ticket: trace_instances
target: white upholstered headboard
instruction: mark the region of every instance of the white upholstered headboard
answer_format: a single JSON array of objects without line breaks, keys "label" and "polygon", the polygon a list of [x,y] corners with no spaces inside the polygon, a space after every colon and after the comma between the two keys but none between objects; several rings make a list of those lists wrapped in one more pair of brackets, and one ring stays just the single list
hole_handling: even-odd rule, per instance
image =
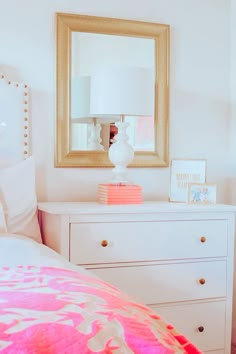
[{"label": "white upholstered headboard", "polygon": [[9,165],[9,162],[16,162],[26,158],[30,155],[30,135],[29,112],[29,94],[27,84],[21,82],[17,82],[9,80],[2,74],[0,72],[0,166],[4,166],[5,163]]}]

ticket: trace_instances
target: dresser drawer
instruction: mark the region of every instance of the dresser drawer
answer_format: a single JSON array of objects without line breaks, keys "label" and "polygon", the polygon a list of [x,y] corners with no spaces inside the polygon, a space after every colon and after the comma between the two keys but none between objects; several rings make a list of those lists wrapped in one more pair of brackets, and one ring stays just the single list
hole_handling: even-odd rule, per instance
[{"label": "dresser drawer", "polygon": [[172,324],[200,349],[201,351],[219,350],[224,348],[225,343],[225,302],[219,301],[220,302],[203,303],[187,305],[173,306],[162,306],[164,307],[149,306],[162,317]]},{"label": "dresser drawer", "polygon": [[[190,221],[147,222],[91,223],[85,223],[71,224],[70,241],[70,262],[77,264],[106,263],[141,261],[195,258],[225,256],[227,255],[227,220],[207,220],[199,221]],[[101,242],[105,239],[106,243]]]},{"label": "dresser drawer", "polygon": [[[198,299],[222,297],[226,296],[226,261],[210,261],[208,262],[184,263],[159,265],[139,266],[134,267],[130,266],[126,267],[114,267],[95,269],[92,268],[92,271],[104,280],[109,282],[124,291],[133,296],[138,300],[146,304],[166,303],[171,302],[193,300]],[[204,284],[199,283],[201,279],[205,280]]]}]

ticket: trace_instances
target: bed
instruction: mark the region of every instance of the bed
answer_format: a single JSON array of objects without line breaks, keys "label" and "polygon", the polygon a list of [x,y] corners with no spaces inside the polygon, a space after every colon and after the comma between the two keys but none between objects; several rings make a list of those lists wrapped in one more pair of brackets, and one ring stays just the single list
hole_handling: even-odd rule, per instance
[{"label": "bed", "polygon": [[9,354],[14,353],[73,353],[77,354],[94,353],[138,354],[173,353],[201,353],[198,349],[182,334],[169,323],[144,305],[136,302],[127,294],[100,279],[90,272],[69,262],[49,248],[43,245],[37,215],[37,200],[35,190],[35,161],[30,151],[30,132],[28,98],[29,92],[26,84],[8,80],[0,73],[0,97],[5,97],[0,102],[0,263],[0,352]]}]

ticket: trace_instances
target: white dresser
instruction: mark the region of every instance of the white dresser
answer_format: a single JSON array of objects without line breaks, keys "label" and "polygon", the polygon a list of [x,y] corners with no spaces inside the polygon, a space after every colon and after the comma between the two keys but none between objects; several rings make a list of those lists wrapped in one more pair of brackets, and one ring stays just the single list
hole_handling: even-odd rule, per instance
[{"label": "white dresser", "polygon": [[226,205],[196,206],[179,203],[157,202],[147,202],[140,205],[113,205],[109,206],[96,203],[80,202],[82,203],[39,203],[39,209],[41,226],[44,243],[60,253],[73,263],[81,265],[95,273],[100,277],[132,295],[138,300],[150,306],[182,332],[205,353],[214,354],[230,354],[233,280],[234,233],[235,207]]}]

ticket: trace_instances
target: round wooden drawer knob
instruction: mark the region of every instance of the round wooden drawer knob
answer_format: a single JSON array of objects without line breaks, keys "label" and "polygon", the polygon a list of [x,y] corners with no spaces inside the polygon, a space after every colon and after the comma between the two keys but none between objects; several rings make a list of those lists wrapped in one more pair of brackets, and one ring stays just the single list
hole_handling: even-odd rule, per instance
[{"label": "round wooden drawer knob", "polygon": [[203,326],[199,326],[198,329],[199,332],[203,332],[204,331],[204,327]]},{"label": "round wooden drawer knob", "polygon": [[202,285],[204,285],[206,281],[204,278],[200,278],[202,279],[199,279],[199,283]]},{"label": "round wooden drawer knob", "polygon": [[101,243],[102,248],[103,247],[107,247],[108,245],[108,241],[106,240],[102,240]]},{"label": "round wooden drawer knob", "polygon": [[204,243],[206,242],[206,237],[204,236],[203,235],[200,239],[201,242]]}]

